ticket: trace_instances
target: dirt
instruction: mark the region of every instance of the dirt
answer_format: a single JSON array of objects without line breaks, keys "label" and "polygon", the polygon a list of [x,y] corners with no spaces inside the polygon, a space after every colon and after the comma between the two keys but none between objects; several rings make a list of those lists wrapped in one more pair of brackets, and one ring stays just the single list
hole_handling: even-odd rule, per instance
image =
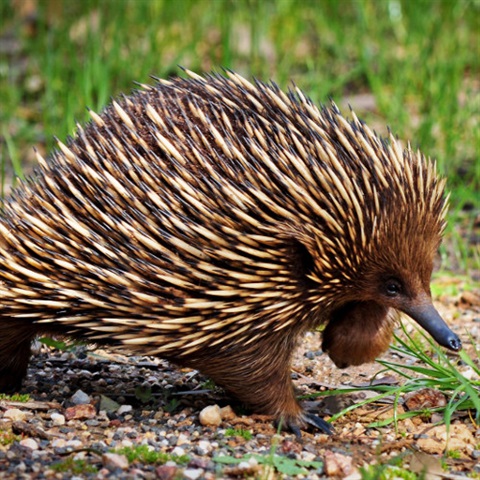
[{"label": "dirt", "polygon": [[[389,398],[354,410],[334,422],[335,432],[330,436],[316,432],[304,432],[300,439],[288,432],[278,432],[270,418],[248,414],[199,373],[186,369],[180,370],[159,359],[135,357],[77,346],[72,351],[52,350],[44,346],[33,358],[23,391],[30,394],[29,402],[0,401],[0,471],[4,478],[258,478],[360,478],[360,469],[369,465],[395,463],[412,473],[426,470],[435,478],[480,474],[479,430],[474,411],[456,412],[452,417],[448,440],[445,426],[439,414],[418,416],[379,427],[372,427],[370,423],[392,417],[395,399]],[[363,388],[371,383],[393,385],[403,382],[400,376],[377,363],[343,370],[336,369],[320,348],[320,333],[308,333],[295,353],[292,373],[299,395],[303,396],[330,389],[357,387],[356,393],[307,401],[308,407],[324,414],[327,420],[337,412],[374,394]],[[461,337],[466,351],[479,363],[472,343],[479,344],[480,292],[463,290],[454,297],[443,296],[436,305],[446,320]],[[441,406],[447,399],[436,390],[413,393],[398,400],[397,414],[423,406]],[[209,405],[230,406],[218,426],[201,425],[199,413]],[[145,458],[128,460],[124,450],[146,444],[150,450],[167,454],[166,458],[149,463]],[[408,364],[416,360],[390,350],[382,359]],[[447,353],[460,372],[468,375],[469,369],[455,353]],[[274,468],[262,463],[271,456],[272,446],[277,456]],[[218,461],[227,458],[238,460],[234,465]],[[478,378],[472,376],[472,383],[478,391]],[[407,322],[407,331],[413,331],[413,326]],[[256,459],[249,458],[250,454],[261,455]]]}]

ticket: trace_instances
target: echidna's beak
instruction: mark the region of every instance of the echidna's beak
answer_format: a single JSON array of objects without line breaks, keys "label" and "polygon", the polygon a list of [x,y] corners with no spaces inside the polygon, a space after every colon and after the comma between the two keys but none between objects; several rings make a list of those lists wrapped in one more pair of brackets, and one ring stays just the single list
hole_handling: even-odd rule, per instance
[{"label": "echidna's beak", "polygon": [[403,311],[418,323],[422,327],[442,346],[454,351],[458,351],[462,348],[462,344],[459,338],[447,325],[436,310],[431,303],[422,303],[422,304],[404,308]]}]

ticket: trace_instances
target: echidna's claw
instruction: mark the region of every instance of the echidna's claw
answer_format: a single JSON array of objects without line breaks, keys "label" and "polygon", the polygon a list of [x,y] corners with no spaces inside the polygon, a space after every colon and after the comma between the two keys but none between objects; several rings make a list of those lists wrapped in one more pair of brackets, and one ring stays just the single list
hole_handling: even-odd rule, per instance
[{"label": "echidna's claw", "polygon": [[301,437],[302,436],[300,427],[296,424],[292,424],[288,426],[297,439],[300,439]]},{"label": "echidna's claw", "polygon": [[302,436],[302,428],[304,429],[308,425],[317,429],[326,434],[330,435],[334,433],[334,429],[332,425],[318,416],[313,414],[303,413],[299,418],[295,419],[291,419],[283,424],[279,422],[283,429],[290,430],[299,440]]},{"label": "echidna's claw", "polygon": [[334,430],[334,427],[329,423],[318,416],[311,414],[305,414],[304,417],[305,422],[314,427],[329,435],[333,434]]}]

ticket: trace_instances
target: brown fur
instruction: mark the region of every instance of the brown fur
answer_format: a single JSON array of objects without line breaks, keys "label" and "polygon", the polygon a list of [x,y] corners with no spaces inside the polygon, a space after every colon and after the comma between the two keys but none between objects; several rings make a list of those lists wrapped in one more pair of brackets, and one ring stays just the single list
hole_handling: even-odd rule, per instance
[{"label": "brown fur", "polygon": [[396,318],[383,306],[372,301],[347,305],[332,315],[323,333],[323,340],[322,347],[336,365],[340,368],[372,362],[387,350],[391,342]]}]

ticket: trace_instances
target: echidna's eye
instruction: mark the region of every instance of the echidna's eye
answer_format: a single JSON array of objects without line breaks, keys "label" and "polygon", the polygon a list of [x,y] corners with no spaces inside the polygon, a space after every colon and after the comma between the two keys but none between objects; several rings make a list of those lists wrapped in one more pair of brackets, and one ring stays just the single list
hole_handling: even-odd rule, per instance
[{"label": "echidna's eye", "polygon": [[398,281],[394,280],[391,280],[387,281],[385,290],[387,295],[391,297],[394,297],[400,294],[401,294],[402,289],[401,285]]}]

